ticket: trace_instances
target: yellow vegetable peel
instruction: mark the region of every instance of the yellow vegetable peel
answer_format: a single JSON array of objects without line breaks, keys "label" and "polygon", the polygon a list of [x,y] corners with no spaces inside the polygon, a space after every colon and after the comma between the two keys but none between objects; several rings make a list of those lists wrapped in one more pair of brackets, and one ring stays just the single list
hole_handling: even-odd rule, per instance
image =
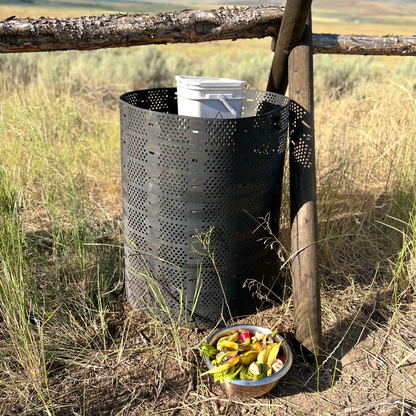
[{"label": "yellow vegetable peel", "polygon": [[223,341],[221,345],[221,351],[224,348],[226,348],[230,350],[238,350],[238,346],[237,343],[228,341]]},{"label": "yellow vegetable peel", "polygon": [[248,366],[254,361],[255,361],[258,355],[258,352],[256,351],[247,351],[241,355],[241,361],[244,365]]},{"label": "yellow vegetable peel", "polygon": [[255,351],[259,352],[261,349],[261,344],[257,341],[253,343],[252,342],[250,349],[251,351]]},{"label": "yellow vegetable peel", "polygon": [[262,349],[259,353],[258,355],[257,362],[263,364],[267,364],[267,358],[272,347],[272,345],[268,345],[266,346],[264,345]]},{"label": "yellow vegetable peel", "polygon": [[235,334],[225,336],[219,339],[217,343],[217,349],[220,350],[223,348],[223,343],[226,342],[231,342],[235,343],[238,339],[238,332],[233,333]]},{"label": "yellow vegetable peel", "polygon": [[222,365],[217,367],[213,367],[213,368],[201,374],[201,376],[203,376],[207,374],[215,374],[229,369],[235,365],[239,363],[240,359],[238,356],[230,360],[226,363]]},{"label": "yellow vegetable peel", "polygon": [[267,366],[268,364],[267,376],[270,376],[272,372],[272,366],[274,362],[275,361],[281,346],[282,342],[281,340],[278,344],[273,345],[273,347],[271,348],[267,358]]}]

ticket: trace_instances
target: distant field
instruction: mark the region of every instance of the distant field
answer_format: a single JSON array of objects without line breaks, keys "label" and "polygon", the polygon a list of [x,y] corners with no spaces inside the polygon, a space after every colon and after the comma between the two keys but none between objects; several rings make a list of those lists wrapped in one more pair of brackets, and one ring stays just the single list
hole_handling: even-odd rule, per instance
[{"label": "distant field", "polygon": [[313,33],[354,34],[377,35],[406,35],[410,36],[416,34],[416,18],[412,19],[413,23],[407,22],[403,24],[399,20],[394,24],[390,22],[388,23],[382,23],[382,18],[378,23],[370,22],[342,22],[340,21],[336,22],[324,20],[319,17],[319,15],[314,15],[313,22]]},{"label": "distant field", "polygon": [[72,0],[54,1],[52,6],[52,2],[40,0],[33,0],[29,3],[21,3],[18,1],[0,0],[0,18],[4,18],[10,11],[14,13],[5,17],[13,15],[20,17],[31,17],[50,16],[59,17],[78,16],[90,14],[112,13],[116,12],[125,13],[152,14],[173,11],[178,11],[190,8],[200,8],[207,9],[219,7],[217,3],[212,3],[201,5],[201,3],[186,0],[182,3],[180,0],[175,2],[153,0],[133,3],[134,2],[107,2]]},{"label": "distant field", "polygon": [[41,16],[60,17],[74,17],[93,14],[117,13],[127,13],[152,14],[185,9],[190,6],[160,3],[154,4],[149,4],[131,5],[122,3],[115,5],[109,3],[97,6],[85,4],[85,5],[74,4],[73,6],[63,4],[62,6],[51,6],[40,4],[27,6],[12,4],[4,4],[0,3],[0,19],[6,18],[14,15],[21,18],[28,17],[37,18]]},{"label": "distant field", "polygon": [[318,33],[359,34],[366,34],[370,35],[375,34],[414,35],[416,23],[416,11],[414,6],[408,5],[401,5],[385,4],[377,2],[365,1],[344,1],[322,1],[313,4],[313,32]]}]

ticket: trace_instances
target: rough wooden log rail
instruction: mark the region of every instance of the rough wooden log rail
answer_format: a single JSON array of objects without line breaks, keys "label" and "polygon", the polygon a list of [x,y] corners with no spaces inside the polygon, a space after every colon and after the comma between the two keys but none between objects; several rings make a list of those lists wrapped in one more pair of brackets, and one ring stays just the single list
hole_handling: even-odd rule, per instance
[{"label": "rough wooden log rail", "polygon": [[416,56],[416,36],[393,36],[389,35],[385,36],[348,35],[321,34],[313,34],[313,50],[314,54],[336,54],[359,55],[385,55],[408,56]]},{"label": "rough wooden log rail", "polygon": [[[190,10],[152,15],[119,14],[68,18],[13,19],[0,22],[0,53],[35,52],[42,52],[72,50],[88,50],[156,44],[179,43],[195,43],[222,40],[251,39],[277,36],[284,13],[284,7],[245,7],[241,8],[221,8],[214,10]],[[393,55],[406,56],[416,56],[416,36],[374,36],[352,35],[313,34],[313,50],[315,54]]]},{"label": "rough wooden log rail", "polygon": [[214,10],[189,10],[152,15],[120,14],[66,18],[14,19],[0,22],[0,53],[21,52],[33,52],[67,50],[87,50],[155,44],[180,43],[192,43],[222,40],[253,38],[260,38],[268,36],[277,36],[284,11],[284,7],[260,7],[222,8]]}]

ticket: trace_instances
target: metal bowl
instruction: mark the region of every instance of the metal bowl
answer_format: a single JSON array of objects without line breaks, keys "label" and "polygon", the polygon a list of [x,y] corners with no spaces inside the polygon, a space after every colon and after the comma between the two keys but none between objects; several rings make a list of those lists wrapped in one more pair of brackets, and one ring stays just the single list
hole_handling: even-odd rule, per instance
[{"label": "metal bowl", "polygon": [[[283,367],[276,373],[263,379],[257,380],[243,380],[237,379],[232,381],[228,381],[221,384],[225,391],[230,395],[251,398],[262,396],[274,388],[277,383],[289,370],[292,364],[293,358],[291,350],[285,339],[279,335],[275,335],[275,342],[280,342],[282,339],[282,345],[285,357],[285,362]],[[211,336],[206,342],[212,346],[216,346],[218,340],[222,337],[237,331],[241,333],[248,332],[253,335],[256,332],[261,332],[269,335],[272,331],[265,327],[253,325],[234,325],[220,330]],[[209,370],[213,367],[210,360],[204,353],[203,359]]]}]

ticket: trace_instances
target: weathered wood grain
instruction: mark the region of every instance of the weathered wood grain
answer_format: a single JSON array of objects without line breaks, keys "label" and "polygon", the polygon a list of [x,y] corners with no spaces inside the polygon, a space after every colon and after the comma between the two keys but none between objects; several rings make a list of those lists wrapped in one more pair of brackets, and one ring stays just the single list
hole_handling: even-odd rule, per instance
[{"label": "weathered wood grain", "polygon": [[316,187],[314,112],[314,94],[311,20],[309,16],[302,39],[289,55],[288,67],[289,81],[289,95],[291,102],[289,129],[290,157],[289,156],[290,172],[291,227],[292,273],[295,336],[305,350],[305,356],[309,359],[315,360],[315,353],[321,363],[322,341],[321,311],[320,294],[320,281],[318,265]]},{"label": "weathered wood grain", "polygon": [[336,54],[359,55],[385,55],[408,56],[416,56],[416,36],[393,36],[389,35],[385,36],[347,35],[321,34],[313,34],[313,52],[316,54]]},{"label": "weathered wood grain", "polygon": [[311,6],[312,0],[288,0],[275,46],[275,50],[267,87],[268,91],[279,93],[285,95],[288,83],[287,68],[287,63],[290,52],[295,47],[302,37],[304,31],[305,25]]},{"label": "weathered wood grain", "polygon": [[189,10],[152,15],[121,14],[78,17],[80,18],[54,18],[42,17],[38,19],[14,19],[0,22],[0,53],[55,51],[70,50],[87,50],[124,47],[143,45],[175,43],[192,43],[231,39],[261,38],[268,36],[277,36],[284,9],[283,7],[258,7],[222,8],[212,10]]},{"label": "weathered wood grain", "polygon": [[[195,43],[221,40],[250,39],[268,37],[277,37],[284,13],[284,7],[244,7],[231,9],[223,8],[212,10],[191,10],[153,15],[118,14],[59,19],[46,17],[35,19],[12,19],[0,22],[0,53],[33,52],[44,52],[70,50],[87,50],[156,44],[179,43]],[[416,56],[416,36],[376,36],[354,35],[316,34],[313,37],[314,54],[383,55]]]}]

